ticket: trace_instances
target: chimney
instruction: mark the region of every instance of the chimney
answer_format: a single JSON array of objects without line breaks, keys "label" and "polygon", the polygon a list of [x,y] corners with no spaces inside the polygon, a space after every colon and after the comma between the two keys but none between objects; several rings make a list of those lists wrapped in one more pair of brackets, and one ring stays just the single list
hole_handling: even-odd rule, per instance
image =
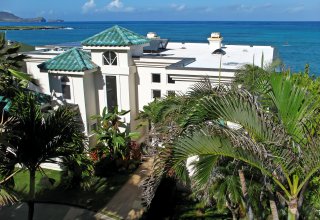
[{"label": "chimney", "polygon": [[147,37],[149,39],[160,39],[160,37],[154,32],[148,32]]},{"label": "chimney", "polygon": [[220,34],[219,32],[212,32],[210,37],[208,38],[209,44],[210,49],[213,51],[214,51],[221,48],[221,43],[223,39]]}]

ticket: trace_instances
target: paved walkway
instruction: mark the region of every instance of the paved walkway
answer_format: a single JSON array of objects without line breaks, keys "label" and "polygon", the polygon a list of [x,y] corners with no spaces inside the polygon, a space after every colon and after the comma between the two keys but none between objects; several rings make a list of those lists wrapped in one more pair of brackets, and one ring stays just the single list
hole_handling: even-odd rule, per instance
[{"label": "paved walkway", "polygon": [[[97,213],[84,209],[67,205],[47,203],[35,203],[34,220],[112,220],[122,218],[128,220],[135,220],[140,218],[145,210],[145,209],[142,205],[140,183],[151,171],[153,163],[153,159],[149,159],[143,163],[120,190],[115,195],[101,211]],[[28,206],[25,202],[8,207],[4,207],[0,208],[0,219],[11,220],[27,220]],[[116,215],[117,217],[111,217]]]},{"label": "paved walkway", "polygon": [[149,175],[153,165],[153,159],[149,159],[143,163],[127,182],[115,195],[105,207],[100,212],[101,214],[110,212],[114,213],[124,219],[132,220],[139,219],[142,215],[145,209],[142,205],[141,194],[141,190],[139,187],[139,185],[144,178]]},{"label": "paved walkway", "polygon": [[[76,207],[66,205],[47,203],[35,203],[34,220],[99,220],[113,220],[115,219],[102,215],[96,216],[96,213],[88,210]],[[4,207],[0,209],[0,219],[7,220],[27,220],[28,212],[28,206],[25,202],[8,207]]]}]

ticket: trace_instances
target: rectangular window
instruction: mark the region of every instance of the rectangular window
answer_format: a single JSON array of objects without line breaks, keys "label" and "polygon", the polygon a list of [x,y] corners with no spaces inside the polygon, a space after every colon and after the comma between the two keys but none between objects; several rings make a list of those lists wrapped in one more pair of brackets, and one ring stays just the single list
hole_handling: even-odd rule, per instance
[{"label": "rectangular window", "polygon": [[160,83],[161,82],[161,78],[160,74],[153,73],[152,76],[152,82],[155,83]]},{"label": "rectangular window", "polygon": [[97,129],[97,123],[95,123],[90,126],[90,131],[93,131]]},{"label": "rectangular window", "polygon": [[61,86],[62,88],[63,98],[66,99],[71,99],[71,94],[70,85],[62,84]]},{"label": "rectangular window", "polygon": [[161,98],[161,90],[152,90],[152,98]]},{"label": "rectangular window", "polygon": [[175,96],[175,91],[171,90],[169,90],[168,92],[167,90],[167,95],[170,96]]},{"label": "rectangular window", "polygon": [[117,100],[117,85],[116,76],[106,76],[106,83],[107,101],[107,106],[109,111],[113,111],[114,108],[118,105]]},{"label": "rectangular window", "polygon": [[168,75],[168,83],[171,84],[175,84],[175,82],[172,78],[172,77]]}]

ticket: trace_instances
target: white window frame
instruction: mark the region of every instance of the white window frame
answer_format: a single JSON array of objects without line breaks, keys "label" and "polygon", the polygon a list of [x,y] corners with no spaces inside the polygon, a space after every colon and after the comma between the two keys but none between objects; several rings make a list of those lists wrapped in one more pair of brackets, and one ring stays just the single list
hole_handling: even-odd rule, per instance
[{"label": "white window frame", "polygon": [[[151,98],[154,99],[158,99],[156,98],[160,99],[162,97],[161,94],[162,96],[161,91],[160,89],[152,89],[151,92]],[[159,91],[160,93],[160,97],[154,97],[154,91]]]},{"label": "white window frame", "polygon": [[[116,52],[112,51],[107,51],[102,54],[103,60],[103,65],[112,66],[117,66],[118,64],[118,54]],[[111,54],[113,53],[115,54],[115,58],[114,56],[113,60]],[[106,56],[107,54],[107,58]]]},{"label": "white window frame", "polygon": [[[61,94],[64,100],[66,100],[68,102],[72,102],[73,100],[73,94],[72,92],[73,90],[70,77],[67,76],[60,76],[61,92]],[[68,86],[69,86],[70,90],[70,100],[69,98],[65,98],[65,96],[63,92],[63,85]],[[68,82],[63,81],[61,80],[65,77],[68,79]]]},{"label": "white window frame", "polygon": [[[153,83],[157,83],[157,84],[161,83],[161,73],[151,73],[151,82]],[[153,75],[159,75],[160,79],[160,81],[158,82],[154,82],[153,79]]]}]

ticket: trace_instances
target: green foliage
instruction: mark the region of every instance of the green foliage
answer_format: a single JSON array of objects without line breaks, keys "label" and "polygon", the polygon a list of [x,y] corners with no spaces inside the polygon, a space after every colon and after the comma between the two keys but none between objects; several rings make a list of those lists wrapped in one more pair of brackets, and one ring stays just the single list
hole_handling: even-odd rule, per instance
[{"label": "green foliage", "polygon": [[4,95],[8,98],[13,98],[17,90],[22,87],[26,89],[27,83],[25,82],[32,82],[37,83],[31,77],[24,73],[20,71],[23,62],[26,56],[18,53],[20,49],[20,45],[16,43],[11,45],[8,45],[5,39],[5,35],[0,33],[0,95]]},{"label": "green foliage", "polygon": [[18,199],[15,194],[16,193],[13,193],[10,189],[6,189],[1,186],[0,187],[0,206],[4,206],[13,204],[17,202],[18,200]]},{"label": "green foliage", "polygon": [[240,85],[247,90],[253,93],[257,92],[257,84],[263,79],[267,79],[269,76],[269,72],[268,72],[261,67],[260,67],[253,65],[247,64],[243,66],[243,67],[236,71],[235,76],[234,82],[233,83],[238,86],[239,85]]},{"label": "green foliage", "polygon": [[10,132],[8,141],[9,145],[1,145],[0,153],[4,156],[1,162],[1,173],[8,173],[13,172],[14,166],[18,164],[28,169],[30,174],[30,195],[33,199],[35,191],[35,171],[40,169],[41,163],[61,163],[53,159],[57,158],[61,158],[79,155],[83,154],[85,149],[85,138],[83,132],[83,125],[78,119],[78,114],[68,107],[61,107],[54,111],[50,112],[42,112],[40,106],[37,101],[34,94],[25,92],[27,93],[18,93],[14,101],[10,113],[16,118],[17,123],[9,122]]},{"label": "green foliage", "polygon": [[109,156],[113,159],[116,159],[120,157],[124,159],[128,156],[130,140],[139,136],[139,133],[130,132],[127,124],[120,118],[130,112],[122,110],[124,111],[119,112],[117,107],[111,112],[107,112],[106,106],[103,111],[101,116],[99,115],[91,117],[98,120],[98,126],[95,132],[97,136],[98,142],[97,146],[92,149],[95,152],[97,152],[100,159],[105,156]]},{"label": "green foliage", "polygon": [[67,188],[77,188],[81,187],[83,188],[87,188],[90,186],[90,182],[92,178],[92,175],[94,171],[93,161],[85,154],[75,154],[77,155],[73,155],[67,156],[63,158],[63,162],[62,181],[61,181],[63,185]]},{"label": "green foliage", "polygon": [[[320,155],[318,149],[319,136],[310,134],[309,130],[315,125],[310,120],[315,113],[319,106],[318,99],[304,89],[296,85],[295,81],[288,76],[276,74],[272,74],[269,80],[265,80],[263,86],[266,96],[274,103],[275,109],[268,112],[261,108],[254,97],[244,91],[240,90],[235,91],[227,89],[221,96],[209,97],[205,97],[199,107],[199,108],[215,117],[212,122],[213,124],[206,124],[205,128],[192,134],[179,139],[174,148],[174,159],[176,166],[177,175],[185,175],[185,162],[188,157],[196,155],[207,155],[228,157],[239,160],[259,170],[274,182],[289,202],[296,202],[302,189],[308,181],[320,168]],[[238,129],[231,129],[227,126],[220,123],[221,119],[227,122],[232,122],[238,124]],[[294,211],[294,205],[290,206],[289,213],[290,217]]]},{"label": "green foliage", "polygon": [[302,207],[301,214],[305,219],[319,219],[320,217],[320,211],[319,213],[320,207],[320,178],[319,176],[315,176],[317,177],[312,178],[305,193],[304,202],[304,206]]}]

